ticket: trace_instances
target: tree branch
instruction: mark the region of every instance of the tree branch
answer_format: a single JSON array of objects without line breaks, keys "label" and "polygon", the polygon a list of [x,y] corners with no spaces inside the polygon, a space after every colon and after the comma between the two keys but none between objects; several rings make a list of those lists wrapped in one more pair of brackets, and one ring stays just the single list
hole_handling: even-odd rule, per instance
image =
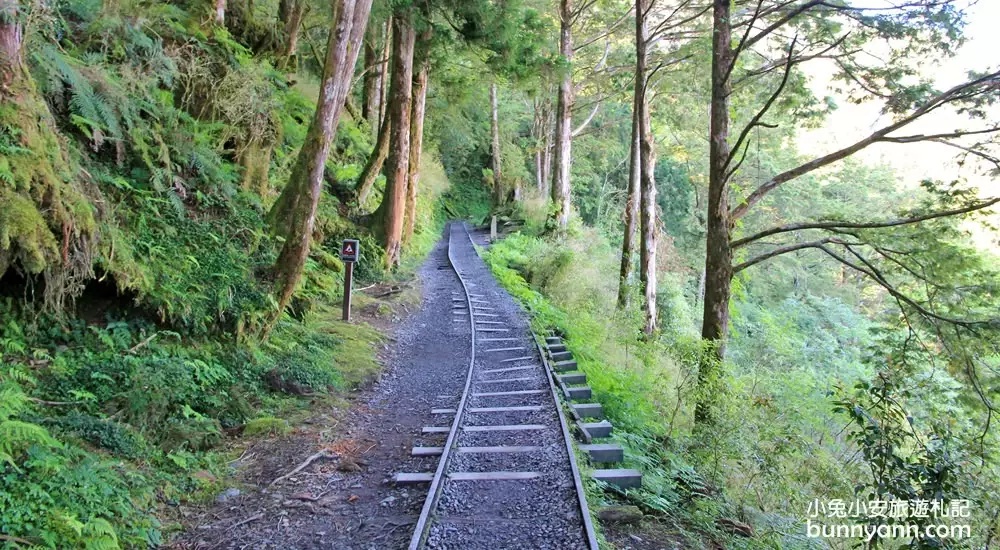
[{"label": "tree branch", "polygon": [[613,33],[622,22],[626,20],[629,15],[633,12],[633,7],[630,5],[629,9],[618,19],[614,22],[603,32],[591,38],[585,40],[576,46],[573,47],[573,51],[576,52],[598,41],[607,37]]},{"label": "tree branch", "polygon": [[571,133],[571,137],[576,137],[585,129],[595,116],[599,110],[601,106],[601,101],[596,101],[594,106],[590,113],[582,123],[575,129]]},{"label": "tree branch", "polygon": [[990,89],[1000,84],[1000,71],[996,71],[970,81],[960,84],[930,99],[907,116],[876,131],[851,145],[808,162],[776,175],[753,191],[731,211],[731,218],[734,222],[745,215],[748,210],[781,184],[845,158],[879,141],[884,141],[889,134],[906,126],[942,106],[955,101],[970,90],[984,86]]},{"label": "tree branch", "polygon": [[964,214],[984,209],[1000,202],[1000,197],[997,197],[958,208],[930,213],[907,218],[900,218],[876,222],[804,222],[788,224],[768,229],[746,237],[732,241],[731,248],[736,249],[766,237],[778,234],[810,229],[825,229],[829,230],[850,229],[872,229],[893,227],[918,223],[928,220]]},{"label": "tree branch", "polygon": [[[890,284],[876,271],[871,271],[854,263],[829,249],[826,245],[821,244],[816,246],[831,257],[845,265],[869,277],[883,288],[893,297],[911,306],[921,314],[927,317],[955,325],[968,327],[987,324],[991,321],[969,321],[943,316],[930,311],[902,293]],[[866,265],[870,265],[865,261]]]},{"label": "tree branch", "polygon": [[768,99],[760,110],[755,115],[750,122],[741,132],[731,150],[723,165],[724,174],[727,179],[732,176],[733,172],[727,171],[734,157],[734,153],[738,151],[754,127],[758,125],[763,116],[768,112],[785,88],[788,82],[793,65],[792,61],[794,54],[794,49],[798,39],[797,35],[792,41],[788,49],[788,61],[786,64],[782,79],[778,87]]},{"label": "tree branch", "polygon": [[672,21],[678,12],[689,5],[692,1],[688,0],[679,5],[665,18],[650,31],[647,36],[647,44],[652,44],[662,37],[666,32],[683,26],[702,17],[707,12],[713,7],[709,2],[703,7],[691,15],[678,21]]},{"label": "tree branch", "polygon": [[734,274],[752,266],[777,256],[799,250],[810,248],[820,248],[822,245],[837,241],[836,237],[828,237],[823,239],[779,247],[757,256],[734,266],[733,270]]}]

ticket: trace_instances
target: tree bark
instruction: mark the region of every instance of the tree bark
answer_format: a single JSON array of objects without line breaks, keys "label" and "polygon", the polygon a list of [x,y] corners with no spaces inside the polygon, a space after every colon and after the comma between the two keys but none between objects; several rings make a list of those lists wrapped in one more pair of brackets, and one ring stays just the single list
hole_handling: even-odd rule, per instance
[{"label": "tree bark", "polygon": [[216,25],[225,26],[226,0],[215,0],[215,21]]},{"label": "tree bark", "polygon": [[380,92],[378,80],[381,62],[378,56],[377,39],[375,27],[370,26],[364,44],[364,71],[361,112],[362,117],[368,122],[373,134],[378,132],[378,106],[380,102]]},{"label": "tree bark", "polygon": [[0,0],[0,81],[6,89],[21,70],[22,66],[23,31],[19,20],[18,9],[18,0]]},{"label": "tree bark", "polygon": [[710,115],[710,154],[705,279],[702,338],[715,346],[713,354],[702,359],[699,370],[698,382],[699,390],[695,413],[696,423],[708,423],[712,422],[710,386],[718,374],[718,368],[725,351],[724,340],[728,331],[731,284],[733,275],[730,215],[726,166],[730,153],[729,142],[729,98],[731,94],[731,83],[727,76],[733,55],[731,43],[730,0],[715,0],[713,12],[713,48]]},{"label": "tree bark", "polygon": [[652,5],[652,0],[636,0],[636,69],[635,76],[639,91],[636,98],[639,150],[640,218],[641,241],[640,248],[640,279],[644,297],[645,324],[644,333],[651,336],[657,329],[657,252],[658,230],[656,216],[655,153],[650,120],[647,93],[648,80],[647,69],[648,57],[647,50],[648,42],[646,17]]},{"label": "tree bark", "polygon": [[543,104],[541,100],[536,98],[533,103],[533,114],[532,135],[534,139],[535,148],[534,153],[534,159],[537,190],[541,193],[545,190],[545,180],[542,166],[543,160],[543,151],[545,144],[546,129],[544,125],[545,117],[546,116],[543,110]]},{"label": "tree bark", "polygon": [[[287,68],[297,52],[297,46],[302,23],[307,7],[305,0],[283,2],[279,7],[283,6],[278,12],[284,11],[283,18],[284,25],[285,43],[279,56],[278,64],[280,68]],[[357,57],[356,51],[352,56]]]},{"label": "tree bark", "polygon": [[491,129],[491,169],[493,173],[494,197],[494,208],[499,209],[503,204],[505,197],[502,175],[499,125],[497,88],[496,81],[490,83]]},{"label": "tree bark", "polygon": [[379,73],[379,85],[378,124],[380,125],[387,115],[387,103],[390,90],[390,57],[392,52],[393,36],[393,17],[390,15],[385,24],[384,31],[383,45],[381,56],[381,65]]},{"label": "tree bark", "polygon": [[552,119],[551,98],[537,98],[534,103],[534,110],[533,133],[536,146],[535,157],[536,184],[538,192],[544,197],[548,193],[551,170],[552,132]]},{"label": "tree bark", "polygon": [[419,56],[418,70],[414,77],[413,84],[413,103],[411,111],[411,119],[409,169],[403,242],[408,243],[411,239],[415,231],[416,204],[420,174],[420,164],[422,155],[423,133],[423,126],[426,109],[426,99],[430,66],[428,49],[431,36],[431,29],[422,32],[419,38]]},{"label": "tree bark", "polygon": [[573,54],[571,28],[573,14],[571,0],[560,0],[560,54],[567,66],[560,82],[557,99],[554,159],[554,170],[552,176],[551,198],[555,206],[554,219],[557,229],[561,231],[567,229],[570,209],[570,173],[572,130],[572,110],[574,95],[571,66]]},{"label": "tree bark", "polygon": [[391,119],[385,118],[380,126],[375,146],[368,158],[365,166],[358,179],[357,194],[357,203],[360,208],[366,201],[389,153],[391,133]]},{"label": "tree bark", "polygon": [[630,150],[628,195],[625,203],[624,220],[624,229],[618,298],[617,302],[619,309],[624,309],[628,306],[632,283],[635,245],[634,239],[638,223],[640,202],[640,151],[639,128],[639,111],[638,107],[642,88],[637,82],[634,91]]},{"label": "tree bark", "polygon": [[412,20],[412,11],[402,9],[393,16],[393,47],[390,98],[387,115],[391,129],[390,150],[386,165],[386,191],[375,217],[381,222],[381,234],[385,248],[387,268],[391,269],[399,265],[409,169],[410,132],[412,93],[413,59],[415,36]]},{"label": "tree bark", "polygon": [[325,165],[341,111],[350,89],[351,81],[368,18],[372,0],[336,0],[334,7],[319,101],[304,142],[292,171],[290,179],[269,214],[273,230],[285,240],[274,267],[279,308],[264,331],[266,337],[290,301],[296,286],[301,277],[309,250],[318,205],[323,186]]}]

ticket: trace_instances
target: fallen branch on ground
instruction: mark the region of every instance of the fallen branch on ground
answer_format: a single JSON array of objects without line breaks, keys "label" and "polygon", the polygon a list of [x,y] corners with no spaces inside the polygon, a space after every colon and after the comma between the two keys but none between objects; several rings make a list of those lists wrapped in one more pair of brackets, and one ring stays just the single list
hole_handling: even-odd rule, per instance
[{"label": "fallen branch on ground", "polygon": [[375,294],[374,298],[381,298],[389,296],[395,294],[403,292],[404,288],[402,287],[397,287],[376,295]]},{"label": "fallen branch on ground", "polygon": [[320,458],[332,458],[337,456],[324,449],[309,457],[290,472],[275,479],[267,486],[270,487],[298,473],[311,464],[311,463]]},{"label": "fallen branch on ground", "polygon": [[265,515],[264,511],[259,513],[238,522],[229,527],[230,530],[251,522],[261,518]]}]

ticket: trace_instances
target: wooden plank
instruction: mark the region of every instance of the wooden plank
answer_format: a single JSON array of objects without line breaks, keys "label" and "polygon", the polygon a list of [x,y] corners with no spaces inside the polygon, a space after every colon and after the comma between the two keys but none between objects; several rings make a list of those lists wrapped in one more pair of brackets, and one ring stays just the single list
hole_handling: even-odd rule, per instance
[{"label": "wooden plank", "polygon": [[535,395],[545,393],[545,390],[518,390],[516,391],[492,392],[475,393],[471,394],[475,397],[509,396]]},{"label": "wooden plank", "polygon": [[508,431],[522,431],[542,430],[546,428],[546,425],[536,424],[516,424],[512,425],[497,425],[475,426],[467,426],[461,429],[470,432]]},{"label": "wooden plank", "polygon": [[486,446],[482,447],[458,447],[457,451],[461,453],[522,453],[542,451],[545,448],[541,446]]},{"label": "wooden plank", "polygon": [[422,427],[422,433],[450,433],[450,427],[444,426],[437,426],[433,427]]},{"label": "wooden plank", "polygon": [[[524,382],[533,381],[537,379],[533,377],[523,377],[521,378],[502,379],[490,380],[484,380],[474,382],[483,384],[490,383],[509,383]],[[537,368],[534,366],[530,367],[523,367],[526,368]],[[503,369],[506,370],[516,370],[514,369]]]},{"label": "wooden plank", "polygon": [[571,408],[579,414],[583,418],[597,418],[599,419],[603,418],[603,407],[598,403],[587,403],[585,404],[577,404],[571,405]]},{"label": "wooden plank", "polygon": [[586,373],[574,373],[570,374],[557,375],[560,381],[566,384],[582,384],[586,383],[587,377]]},{"label": "wooden plank", "polygon": [[543,407],[540,405],[536,406],[524,406],[502,407],[469,408],[469,412],[474,413],[512,412],[523,412],[540,411]]},{"label": "wooden plank", "polygon": [[455,472],[448,475],[450,479],[456,481],[492,481],[515,480],[524,480],[533,479],[541,476],[540,472],[515,472],[496,471],[492,472]]},{"label": "wooden plank", "polygon": [[[505,372],[522,370],[539,369],[540,365],[536,364],[531,365],[496,369],[491,369],[480,371],[481,374],[485,374],[500,373]],[[513,379],[516,380],[530,380],[526,378],[520,379]],[[485,382],[497,382],[495,381],[482,381]]]},{"label": "wooden plank", "polygon": [[613,428],[612,424],[605,420],[599,422],[581,423],[582,427],[588,432],[591,437],[598,438],[607,437],[611,435]]},{"label": "wooden plank", "polygon": [[411,450],[411,456],[418,457],[440,456],[443,452],[443,447],[413,447]]},{"label": "wooden plank", "polygon": [[602,463],[613,463],[622,462],[624,458],[623,448],[618,444],[589,444],[589,445],[579,445],[580,450],[589,454],[591,461]]},{"label": "wooden plank", "polygon": [[632,469],[598,469],[593,472],[593,478],[624,489],[641,487],[642,474],[638,470]]},{"label": "wooden plank", "polygon": [[432,473],[398,473],[393,476],[393,482],[399,485],[410,485],[428,483],[433,480],[434,474]]}]

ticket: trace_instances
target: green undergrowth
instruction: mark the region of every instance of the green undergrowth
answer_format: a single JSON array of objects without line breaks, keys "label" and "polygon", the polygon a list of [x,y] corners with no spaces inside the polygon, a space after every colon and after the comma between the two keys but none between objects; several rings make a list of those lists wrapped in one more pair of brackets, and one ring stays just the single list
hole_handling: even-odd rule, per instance
[{"label": "green undergrowth", "polygon": [[[695,429],[692,416],[698,363],[704,352],[694,328],[693,315],[681,276],[666,273],[660,284],[661,333],[654,339],[641,338],[642,320],[634,307],[616,312],[617,276],[616,251],[598,231],[575,227],[567,237],[556,238],[514,233],[482,253],[500,283],[529,311],[535,333],[562,335],[607,417],[615,426],[612,438],[625,448],[625,466],[643,471],[643,488],[623,492],[590,480],[587,493],[592,506],[624,502],[634,504],[671,525],[678,538],[697,548],[716,540],[731,548],[809,547],[801,533],[799,519],[787,512],[821,493],[846,498],[852,495],[847,473],[832,450],[821,448],[797,431],[808,422],[815,432],[835,423],[816,377],[772,372],[774,380],[727,364],[729,375],[725,396],[720,397],[718,429],[704,433]],[[716,522],[722,517],[755,525],[754,539],[733,538]],[[810,407],[791,414],[780,412],[785,405],[797,405],[809,398]],[[768,497],[785,501],[758,501],[763,486]],[[537,230],[536,224],[529,223],[526,231]]]},{"label": "green undergrowth", "polygon": [[229,449],[242,447],[242,438],[277,437],[319,408],[345,407],[344,395],[369,383],[380,369],[374,352],[384,337],[368,324],[340,322],[344,267],[337,254],[342,238],[361,238],[363,252],[355,270],[355,286],[407,280],[438,237],[444,215],[437,204],[450,183],[433,146],[423,156],[415,235],[405,248],[403,268],[391,274],[365,219],[342,204],[372,148],[371,128],[344,113],[329,160],[310,255],[290,307],[264,342],[259,335],[276,308],[269,272],[282,242],[272,235],[265,216],[289,176],[313,113],[316,75],[275,70],[273,49],[260,36],[281,32],[281,23],[234,10],[227,30],[213,25],[203,5],[155,1],[139,3],[70,0],[34,9],[25,30],[25,72],[5,94],[21,96],[0,106],[0,349],[0,548],[145,548],[167,543],[178,505],[212,501],[231,475]]},{"label": "green undergrowth", "polygon": [[699,476],[692,466],[670,443],[670,434],[688,420],[677,401],[690,390],[681,381],[689,379],[693,352],[680,346],[669,348],[659,342],[644,342],[637,339],[639,321],[630,314],[611,315],[616,291],[595,271],[601,267],[581,258],[594,258],[587,243],[601,243],[594,235],[554,242],[515,232],[482,254],[499,282],[530,312],[532,328],[538,334],[556,334],[562,336],[580,369],[587,374],[594,400],[602,404],[606,416],[615,426],[613,439],[626,449],[625,466],[643,470],[644,481],[642,489],[616,492],[591,479],[588,483],[588,499],[593,507],[622,500],[638,504],[649,513],[674,514],[686,493],[679,480],[688,480],[693,486],[698,484]]}]

